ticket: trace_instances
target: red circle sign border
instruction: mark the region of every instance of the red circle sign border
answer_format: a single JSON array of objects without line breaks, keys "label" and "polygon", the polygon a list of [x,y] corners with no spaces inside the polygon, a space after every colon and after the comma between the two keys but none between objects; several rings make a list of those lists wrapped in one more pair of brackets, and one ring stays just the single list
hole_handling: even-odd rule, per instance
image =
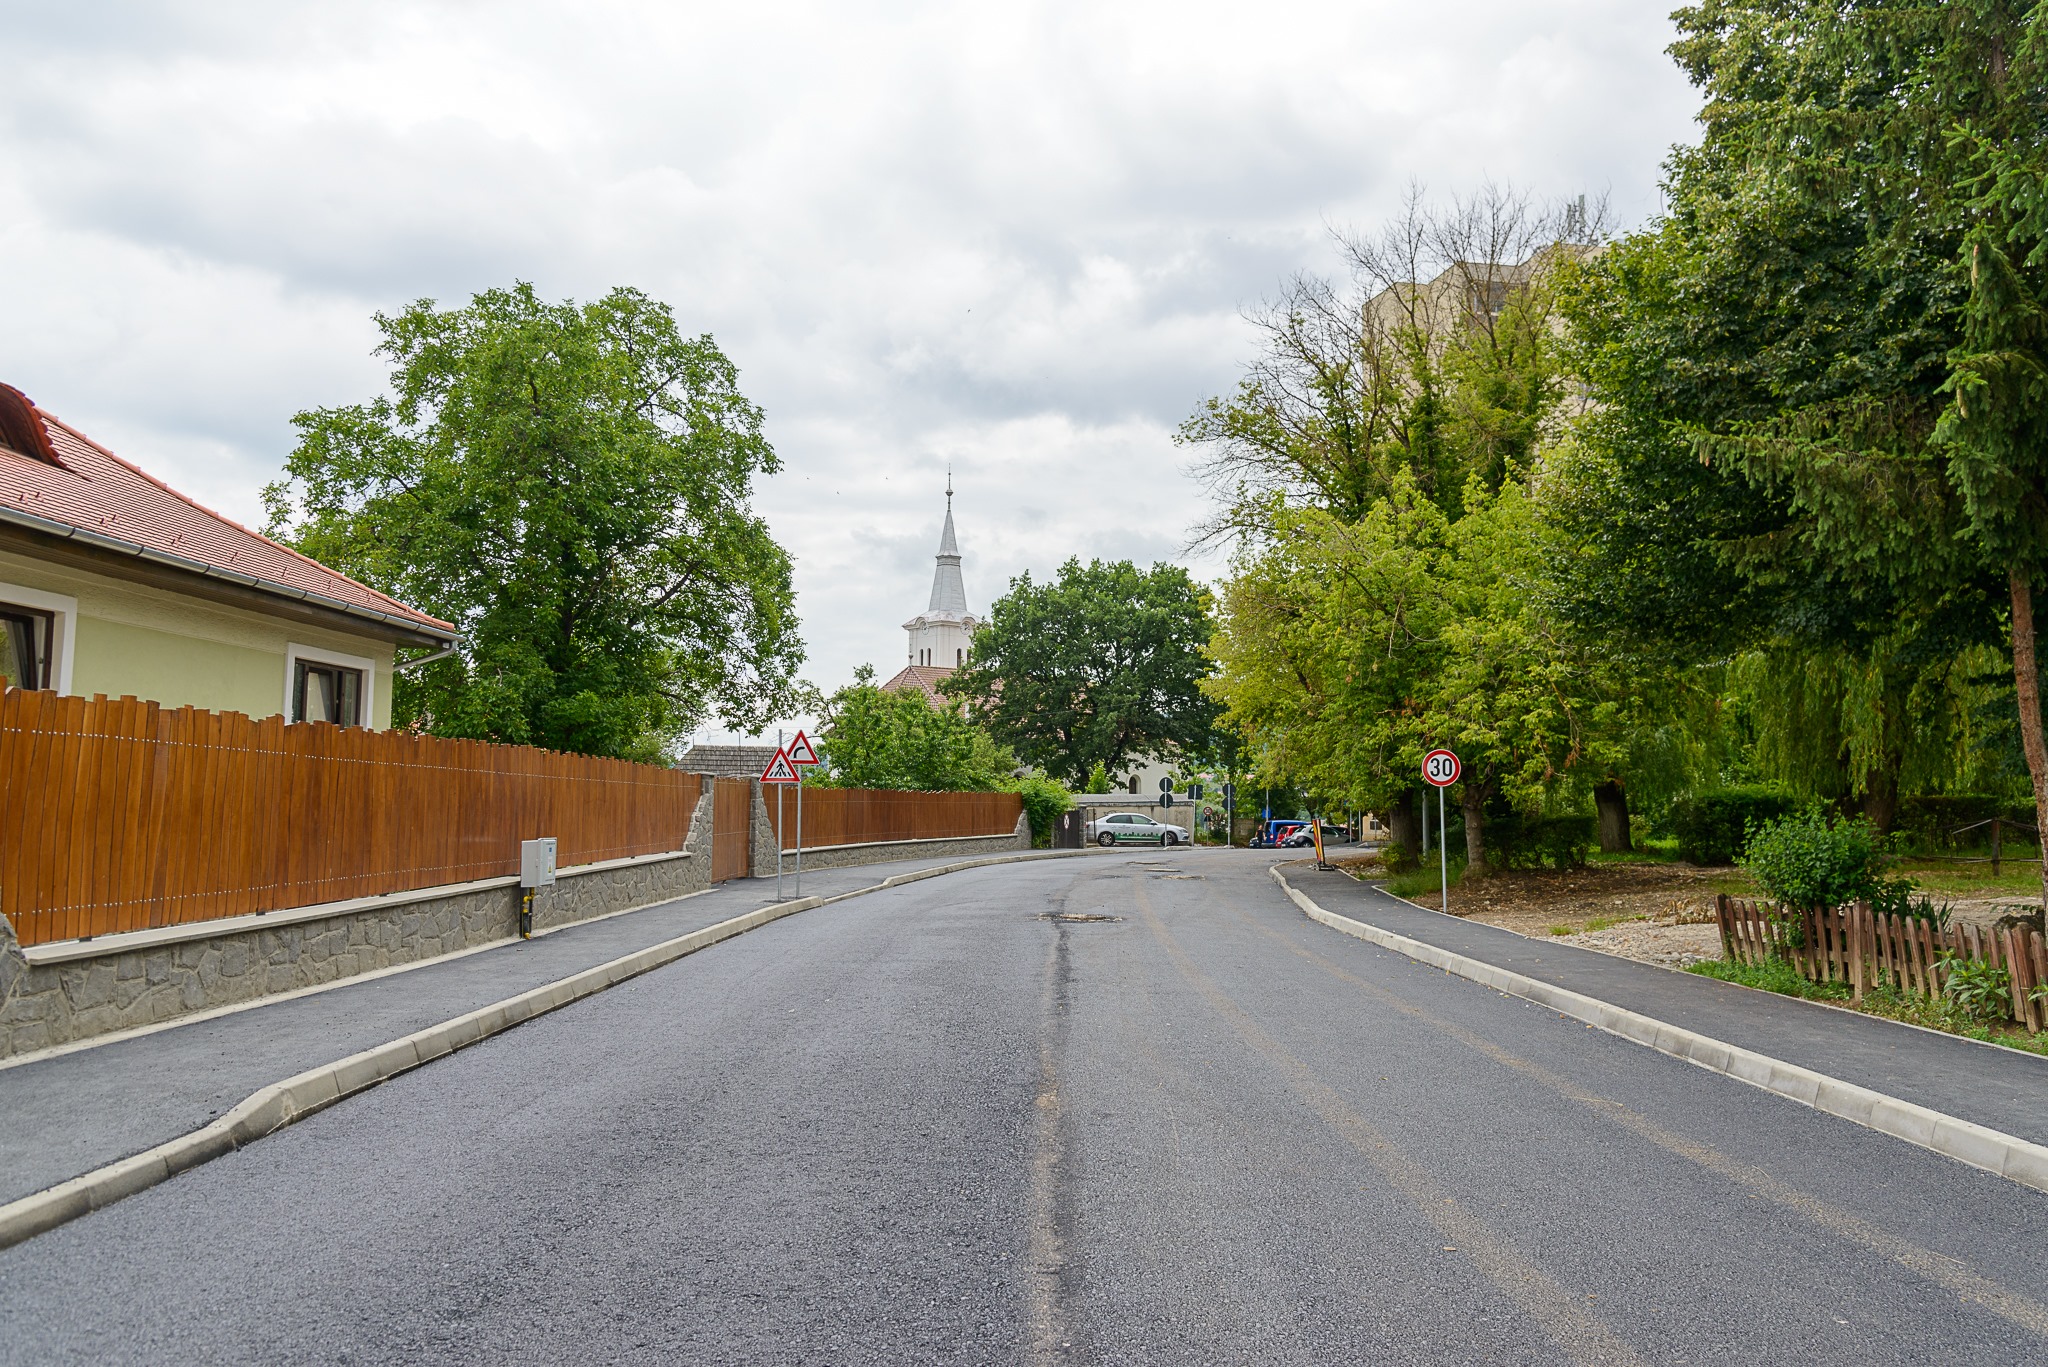
[{"label": "red circle sign border", "polygon": [[[1429,752],[1423,757],[1422,770],[1424,781],[1440,788],[1450,786],[1458,782],[1462,774],[1462,763],[1454,753],[1448,750],[1439,748]],[[1430,761],[1440,755],[1449,758],[1453,767],[1450,777],[1440,782],[1430,776],[1429,767]]]}]

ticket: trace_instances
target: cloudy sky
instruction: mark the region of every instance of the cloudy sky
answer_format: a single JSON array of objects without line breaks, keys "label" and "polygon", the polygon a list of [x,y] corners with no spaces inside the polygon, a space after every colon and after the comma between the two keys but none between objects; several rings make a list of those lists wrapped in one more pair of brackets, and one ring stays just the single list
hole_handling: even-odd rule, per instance
[{"label": "cloudy sky", "polygon": [[1251,344],[1240,314],[1295,270],[1330,267],[1330,227],[1371,228],[1417,179],[1445,196],[1504,178],[1541,195],[1608,194],[1624,227],[1652,214],[1664,149],[1690,136],[1695,99],[1666,56],[1666,3],[1606,0],[922,4],[440,3],[0,3],[10,58],[0,90],[0,378],[203,502],[251,524],[291,442],[292,411],[368,398],[383,384],[369,315],[424,296],[448,302],[515,279],[579,300],[630,283],[669,301],[686,331],[710,331],[736,363],[787,467],[760,490],[759,505],[794,556],[812,678],[829,690],[866,660],[888,673],[903,660],[902,620],[924,606],[950,462],[970,599],[982,610],[1016,572],[1048,573],[1069,555],[1175,560],[1203,505],[1169,434],[1202,397],[1229,387]]}]

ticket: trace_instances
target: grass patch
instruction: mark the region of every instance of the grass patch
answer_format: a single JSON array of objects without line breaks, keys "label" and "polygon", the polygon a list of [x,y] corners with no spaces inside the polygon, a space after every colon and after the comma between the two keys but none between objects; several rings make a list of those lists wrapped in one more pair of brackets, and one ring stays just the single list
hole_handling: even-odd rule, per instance
[{"label": "grass patch", "polygon": [[1678,862],[1677,843],[1675,837],[1661,840],[1643,840],[1636,842],[1636,848],[1630,851],[1611,853],[1594,850],[1588,854],[1589,862],[1597,864],[1660,864]]},{"label": "grass patch", "polygon": [[1553,936],[1564,936],[1576,933],[1574,927],[1568,923],[1549,926],[1548,933]]},{"label": "grass patch", "polygon": [[1644,919],[1641,915],[1631,915],[1629,916],[1615,916],[1595,917],[1587,921],[1583,930],[1588,933],[1604,930],[1617,925]]},{"label": "grass patch", "polygon": [[[1896,991],[1887,985],[1866,989],[1863,1012],[2025,1052],[2048,1055],[2048,1035],[2031,1035],[2016,1023],[1989,1024],[1973,1019],[1952,1001]],[[1705,961],[1688,966],[1688,972],[1784,995],[1847,1005],[1853,992],[1848,983],[1810,983],[1790,964],[1781,960],[1755,966],[1724,961]]]},{"label": "grass patch", "polygon": [[[1387,891],[1398,897],[1413,899],[1426,894],[1440,894],[1442,890],[1441,870],[1437,863],[1431,863],[1422,867],[1392,876],[1385,885]],[[1460,859],[1453,859],[1450,865],[1450,883],[1454,888],[1461,883],[1466,864]]]}]

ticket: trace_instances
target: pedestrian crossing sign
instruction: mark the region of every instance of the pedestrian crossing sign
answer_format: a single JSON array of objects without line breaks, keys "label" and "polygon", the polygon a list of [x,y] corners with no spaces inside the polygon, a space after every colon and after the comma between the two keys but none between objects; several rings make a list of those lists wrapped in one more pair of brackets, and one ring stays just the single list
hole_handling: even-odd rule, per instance
[{"label": "pedestrian crossing sign", "polygon": [[759,780],[765,784],[794,784],[800,782],[799,776],[791,763],[788,753],[784,750],[778,749]]}]

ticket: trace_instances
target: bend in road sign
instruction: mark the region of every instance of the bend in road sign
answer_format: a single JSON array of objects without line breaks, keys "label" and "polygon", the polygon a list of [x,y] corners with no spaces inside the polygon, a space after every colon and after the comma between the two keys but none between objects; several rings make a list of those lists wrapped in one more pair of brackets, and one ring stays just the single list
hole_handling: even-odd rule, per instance
[{"label": "bend in road sign", "polygon": [[799,777],[791,763],[788,753],[779,748],[761,776],[760,781],[766,784],[794,784],[800,782]]},{"label": "bend in road sign", "polygon": [[788,761],[795,766],[819,765],[820,761],[813,746],[803,731],[799,730],[787,748]]},{"label": "bend in road sign", "polygon": [[1440,788],[1456,783],[1461,775],[1462,766],[1457,756],[1447,749],[1434,749],[1423,757],[1422,771],[1425,781]]}]

